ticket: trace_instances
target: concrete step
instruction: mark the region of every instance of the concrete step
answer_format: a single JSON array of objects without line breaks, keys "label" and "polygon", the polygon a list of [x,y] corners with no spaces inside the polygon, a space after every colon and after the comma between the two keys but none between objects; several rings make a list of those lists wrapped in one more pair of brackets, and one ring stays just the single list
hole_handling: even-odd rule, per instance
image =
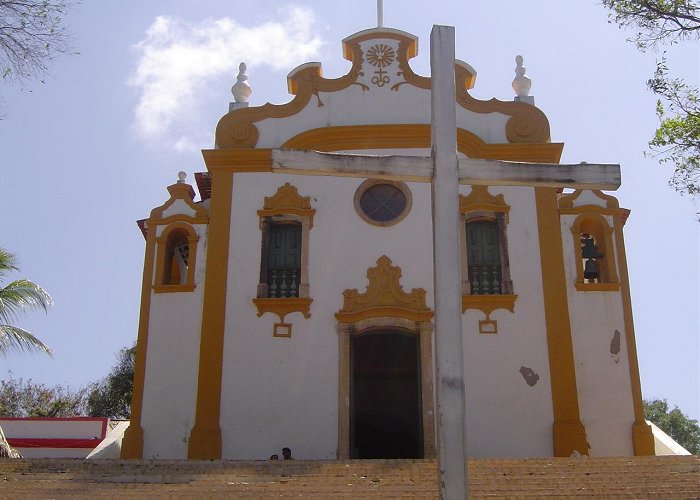
[{"label": "concrete step", "polygon": [[[274,461],[142,461],[27,459],[0,459],[0,498],[161,497],[207,497],[230,496],[237,498],[437,498],[437,468],[434,460]],[[548,497],[665,498],[700,498],[700,457],[645,457],[517,459],[481,459],[468,461],[470,498]]]}]

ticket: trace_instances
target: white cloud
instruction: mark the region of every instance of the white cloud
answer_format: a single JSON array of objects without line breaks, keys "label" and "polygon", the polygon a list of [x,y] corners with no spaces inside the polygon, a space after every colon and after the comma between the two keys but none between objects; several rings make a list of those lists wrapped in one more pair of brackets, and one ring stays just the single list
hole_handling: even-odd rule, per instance
[{"label": "white cloud", "polygon": [[195,152],[203,148],[204,143],[195,141],[192,137],[186,136],[181,136],[174,142],[173,146],[176,151],[181,152]]},{"label": "white cloud", "polygon": [[[198,105],[206,96],[207,85],[226,74],[233,84],[239,62],[244,61],[251,65],[267,65],[275,69],[289,69],[317,55],[322,45],[321,37],[315,33],[316,20],[312,11],[304,7],[289,6],[277,12],[280,19],[253,26],[244,26],[229,18],[207,20],[195,25],[166,16],[158,16],[147,31],[144,39],[134,46],[139,55],[138,65],[127,84],[139,89],[140,95],[135,111],[135,131],[144,139],[159,138],[176,128],[182,128],[184,119],[191,122]],[[181,130],[176,149],[182,151],[190,149],[192,140]],[[227,103],[221,103],[224,110]]]}]

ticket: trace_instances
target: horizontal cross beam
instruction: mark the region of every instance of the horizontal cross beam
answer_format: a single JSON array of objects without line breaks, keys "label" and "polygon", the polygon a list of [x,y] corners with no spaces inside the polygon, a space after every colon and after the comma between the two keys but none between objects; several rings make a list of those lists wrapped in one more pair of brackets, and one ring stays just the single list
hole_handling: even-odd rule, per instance
[{"label": "horizontal cross beam", "polygon": [[[487,160],[460,158],[458,166],[460,184],[545,187],[599,190],[617,190],[621,183],[620,164],[594,164],[590,163],[566,164],[530,163],[495,160]],[[428,157],[394,155],[390,156],[363,155],[340,153],[325,153],[316,151],[272,149],[272,170],[276,172],[313,175],[326,175],[424,182],[429,182],[433,180],[434,160]]]}]

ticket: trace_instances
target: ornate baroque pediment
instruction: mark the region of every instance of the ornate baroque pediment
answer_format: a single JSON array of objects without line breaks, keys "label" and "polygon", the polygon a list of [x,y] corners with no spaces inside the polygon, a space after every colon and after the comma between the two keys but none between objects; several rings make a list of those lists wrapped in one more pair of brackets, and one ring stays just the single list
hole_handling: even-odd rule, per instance
[{"label": "ornate baroque pediment", "polygon": [[262,218],[277,215],[292,214],[300,216],[306,216],[310,218],[310,222],[312,225],[315,209],[311,209],[310,196],[303,197],[299,195],[297,188],[289,183],[286,183],[280,187],[274,195],[270,197],[265,197],[264,202],[263,209],[258,211],[258,215]]},{"label": "ornate baroque pediment", "polygon": [[459,195],[459,202],[460,210],[462,213],[476,211],[487,211],[508,213],[510,206],[505,203],[503,194],[493,195],[489,192],[487,186],[479,185],[473,185],[471,192],[467,195]]},{"label": "ornate baroque pediment", "polygon": [[425,300],[426,291],[421,288],[414,288],[409,292],[405,292],[400,282],[402,271],[398,266],[392,266],[392,260],[383,254],[377,261],[377,266],[367,269],[368,285],[366,291],[361,293],[356,289],[348,289],[343,292],[344,300],[343,308],[335,315],[340,323],[352,323],[374,317],[400,317],[416,321],[429,321],[434,314],[428,307]]},{"label": "ornate baroque pediment", "polygon": [[[259,143],[265,128],[258,128],[261,122],[271,120],[281,124],[284,120],[300,113],[304,110],[308,111],[306,119],[310,119],[308,131],[322,126],[351,125],[361,126],[377,122],[376,118],[370,121],[357,108],[354,114],[361,118],[353,123],[334,123],[327,104],[334,99],[333,94],[343,93],[355,100],[352,105],[360,107],[369,103],[374,107],[383,101],[396,102],[395,94],[400,94],[407,88],[430,90],[431,78],[415,74],[409,62],[417,53],[417,38],[405,32],[384,28],[377,28],[357,33],[343,40],[343,56],[353,64],[347,74],[337,78],[323,78],[321,63],[307,63],[296,68],[288,76],[288,88],[294,98],[286,104],[267,104],[236,109],[223,116],[217,125],[216,144],[217,149],[245,149],[259,147],[280,147],[281,143],[268,140]],[[468,93],[475,83],[476,71],[463,61],[456,61],[455,72],[457,86],[455,100],[458,108],[481,115],[504,114],[507,120],[498,135],[505,139],[505,144],[544,144],[550,141],[549,123],[543,112],[532,105],[516,101],[478,100]],[[388,107],[383,123],[393,124],[396,110]],[[406,107],[410,105],[415,96],[407,94]],[[399,123],[407,123],[408,118],[404,117]],[[292,138],[287,136],[282,142]]]}]

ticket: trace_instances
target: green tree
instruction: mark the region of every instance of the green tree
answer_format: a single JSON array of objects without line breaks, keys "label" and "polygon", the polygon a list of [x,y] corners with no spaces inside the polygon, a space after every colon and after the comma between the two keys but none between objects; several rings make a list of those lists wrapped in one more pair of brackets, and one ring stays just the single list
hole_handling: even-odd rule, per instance
[{"label": "green tree", "polygon": [[[46,312],[53,303],[49,294],[43,289],[31,281],[24,279],[20,279],[11,282],[0,289],[0,353],[6,353],[12,350],[27,351],[42,351],[50,355],[51,351],[45,344],[29,332],[13,324],[23,314],[31,310],[42,309]],[[0,286],[9,272],[19,270],[14,255],[0,248]]]},{"label": "green tree", "polygon": [[43,76],[47,71],[49,62],[59,54],[67,53],[70,49],[70,35],[64,23],[64,16],[76,2],[69,0],[0,0],[0,74],[4,79],[25,80]]},{"label": "green tree", "polygon": [[[661,123],[649,143],[652,156],[674,168],[674,173],[669,183],[677,191],[695,196],[700,195],[700,95],[697,87],[688,84],[681,79],[670,77],[666,58],[662,57],[658,62],[655,74],[647,83],[649,88],[660,97],[657,103],[657,115]],[[622,27],[637,30],[632,40],[642,51],[662,45],[673,45],[681,41],[700,38],[700,3],[689,0],[603,0],[603,4],[609,11],[610,20]]]},{"label": "green tree", "polygon": [[90,386],[87,402],[88,415],[95,417],[105,417],[117,419],[129,419],[130,415],[133,386],[136,346],[121,349],[118,354],[117,363],[106,378]]},{"label": "green tree", "polygon": [[70,417],[85,414],[86,389],[81,389],[77,391],[73,391],[68,387],[60,385],[49,387],[43,384],[36,383],[31,380],[14,379],[11,374],[8,379],[0,381],[0,416],[7,417]]},{"label": "green tree", "polygon": [[700,426],[697,421],[689,418],[676,406],[670,411],[667,400],[653,399],[655,400],[644,400],[643,403],[645,418],[655,424],[693,455],[700,455]]}]

